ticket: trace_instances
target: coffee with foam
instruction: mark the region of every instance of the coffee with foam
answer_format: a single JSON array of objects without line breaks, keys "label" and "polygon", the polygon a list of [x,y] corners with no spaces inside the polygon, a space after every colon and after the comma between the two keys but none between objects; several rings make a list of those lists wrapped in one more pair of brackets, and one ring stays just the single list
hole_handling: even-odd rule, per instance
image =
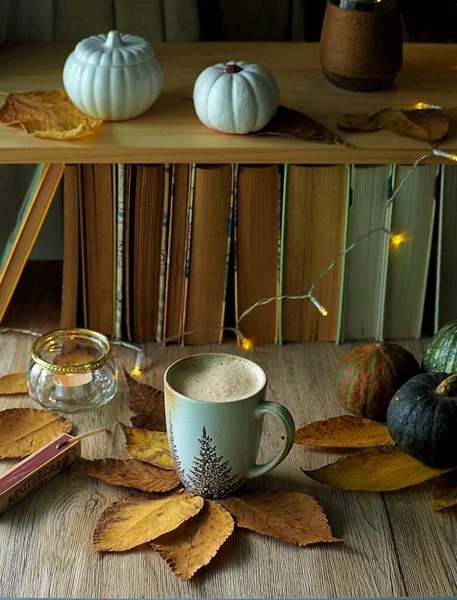
[{"label": "coffee with foam", "polygon": [[265,384],[265,377],[262,369],[253,363],[233,356],[227,356],[219,354],[190,357],[175,367],[169,377],[169,383],[177,392],[191,399],[215,402],[227,402],[239,400],[249,397],[257,393]]}]

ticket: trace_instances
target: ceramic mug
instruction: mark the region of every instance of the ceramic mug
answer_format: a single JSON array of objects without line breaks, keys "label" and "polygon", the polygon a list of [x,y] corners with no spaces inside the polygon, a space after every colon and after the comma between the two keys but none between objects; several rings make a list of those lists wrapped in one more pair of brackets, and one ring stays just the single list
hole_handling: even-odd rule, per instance
[{"label": "ceramic mug", "polygon": [[[283,461],[293,446],[295,434],[295,425],[290,412],[281,404],[265,401],[267,378],[262,368],[251,360],[234,355],[213,353],[191,355],[178,360],[167,369],[164,375],[165,407],[168,438],[173,461],[181,482],[188,491],[206,498],[222,498],[231,494],[247,480],[267,473]],[[279,419],[284,431],[284,444],[276,456],[265,464],[255,464],[261,441],[263,418],[266,413]]]}]

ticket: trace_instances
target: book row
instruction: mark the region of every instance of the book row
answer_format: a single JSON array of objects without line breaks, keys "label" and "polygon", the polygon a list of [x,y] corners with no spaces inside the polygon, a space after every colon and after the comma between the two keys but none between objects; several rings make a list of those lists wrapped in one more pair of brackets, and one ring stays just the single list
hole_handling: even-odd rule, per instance
[{"label": "book row", "polygon": [[[61,323],[63,327],[86,326],[116,338],[139,342],[158,341],[194,345],[222,342],[225,328],[234,327],[245,311],[262,299],[306,294],[314,282],[313,294],[329,312],[324,318],[308,299],[277,299],[254,309],[239,322],[241,332],[256,343],[300,341],[332,341],[417,338],[422,334],[425,301],[432,310],[435,329],[457,316],[453,290],[457,285],[457,258],[454,245],[457,216],[457,166],[424,165],[414,169],[391,203],[387,200],[411,169],[402,165],[369,166],[347,165],[177,165],[91,164],[86,165],[39,165],[0,264],[0,318],[5,310],[62,175],[64,191],[64,257]],[[386,231],[398,234],[396,245]]]}]

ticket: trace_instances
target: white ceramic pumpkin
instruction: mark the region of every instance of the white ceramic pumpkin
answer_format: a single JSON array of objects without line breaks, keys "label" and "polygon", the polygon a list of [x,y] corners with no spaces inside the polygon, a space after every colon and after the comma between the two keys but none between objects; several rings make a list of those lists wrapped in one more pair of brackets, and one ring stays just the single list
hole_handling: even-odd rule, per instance
[{"label": "white ceramic pumpkin", "polygon": [[231,61],[225,64],[220,63],[205,69],[198,77],[194,85],[193,98],[195,109],[198,117],[207,127],[228,133],[244,134],[262,129],[270,120],[276,112],[279,102],[279,89],[275,80],[268,70],[259,65],[247,63],[243,61]]},{"label": "white ceramic pumpkin", "polygon": [[95,118],[114,121],[131,119],[145,112],[155,101],[161,93],[163,85],[163,72],[161,64],[148,42],[140,37],[111,31],[106,35],[96,35],[80,41],[65,62],[63,74],[64,87],[72,102],[84,113]]}]

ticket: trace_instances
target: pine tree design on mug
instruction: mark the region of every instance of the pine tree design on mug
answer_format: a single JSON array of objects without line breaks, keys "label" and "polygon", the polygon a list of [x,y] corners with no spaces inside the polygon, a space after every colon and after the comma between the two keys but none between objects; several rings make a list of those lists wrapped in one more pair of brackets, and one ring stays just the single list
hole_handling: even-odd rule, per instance
[{"label": "pine tree design on mug", "polygon": [[224,461],[223,456],[218,456],[216,447],[212,443],[212,438],[207,434],[205,426],[203,427],[201,439],[199,437],[200,448],[199,457],[194,459],[192,466],[187,475],[183,469],[181,463],[177,455],[177,450],[174,442],[172,425],[170,428],[170,450],[176,469],[181,480],[187,489],[194,494],[209,498],[220,498],[230,495],[242,482],[241,478],[237,475],[232,474],[232,468],[229,461]]}]

